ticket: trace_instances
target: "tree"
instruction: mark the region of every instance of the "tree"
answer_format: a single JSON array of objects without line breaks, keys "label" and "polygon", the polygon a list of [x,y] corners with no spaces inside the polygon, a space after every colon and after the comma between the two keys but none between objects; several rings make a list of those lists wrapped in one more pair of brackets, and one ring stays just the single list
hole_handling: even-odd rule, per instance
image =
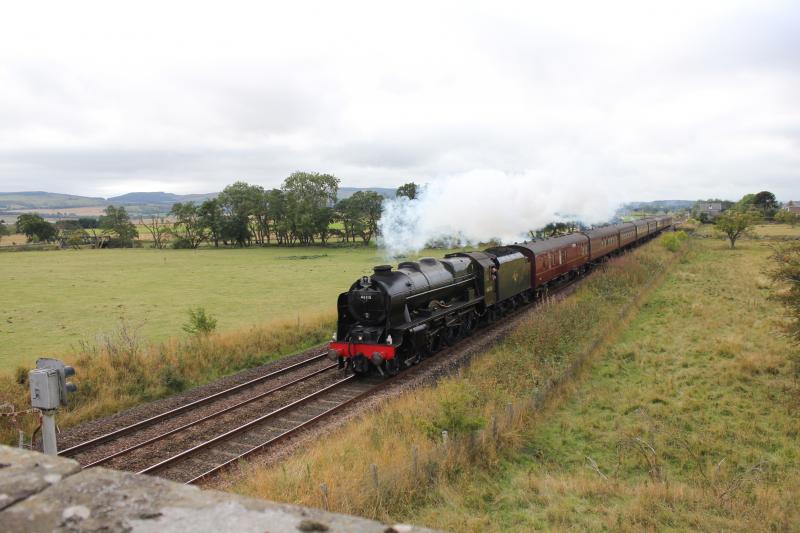
[{"label": "tree", "polygon": [[784,290],[777,291],[775,297],[786,305],[792,316],[792,322],[789,328],[789,332],[796,340],[800,342],[800,243],[795,242],[776,247],[772,256],[774,267],[769,276],[776,282],[782,285]]},{"label": "tree", "polygon": [[734,248],[736,240],[741,236],[749,231],[755,223],[757,219],[755,215],[749,211],[740,211],[732,209],[720,214],[715,220],[716,230],[728,238],[731,248]]},{"label": "tree", "polygon": [[12,234],[10,229],[5,222],[5,220],[0,220],[0,242],[4,236],[8,236]]},{"label": "tree", "polygon": [[219,242],[222,240],[225,222],[223,207],[219,199],[215,198],[206,200],[201,204],[200,209],[201,224],[207,230],[209,239],[213,242],[215,247],[219,247]]},{"label": "tree", "polygon": [[359,191],[351,196],[338,202],[335,209],[336,219],[343,222],[345,241],[353,240],[355,242],[356,236],[360,237],[367,246],[378,230],[378,222],[381,216],[383,197],[372,191]]},{"label": "tree", "polygon": [[792,225],[790,227],[795,227],[800,221],[800,214],[792,212],[785,209],[781,209],[774,215],[773,219],[775,222]]},{"label": "tree", "polygon": [[166,218],[154,215],[151,215],[150,220],[147,222],[140,216],[139,222],[151,235],[153,242],[153,248],[162,249],[166,246],[168,237],[171,233],[171,229]]},{"label": "tree", "polygon": [[408,199],[413,200],[417,198],[419,191],[419,186],[414,182],[409,182],[399,187],[396,191],[395,196],[398,197],[407,197]]},{"label": "tree", "polygon": [[264,193],[263,187],[248,184],[242,181],[238,181],[226,187],[219,195],[218,199],[223,209],[223,214],[225,218],[223,228],[223,241],[234,241],[238,246],[249,246],[254,237],[257,243],[263,242],[265,220],[266,215],[262,200]]},{"label": "tree", "polygon": [[756,194],[745,194],[735,205],[735,208],[741,211],[745,211],[750,209],[754,206]]},{"label": "tree", "polygon": [[[786,331],[796,342],[800,342],[800,243],[795,242],[776,247],[772,256],[774,264],[773,269],[769,272],[771,279],[780,285],[779,290],[774,293],[772,297],[784,304],[788,312],[789,320],[785,325]],[[795,387],[800,376],[800,354],[796,350],[792,357]]]},{"label": "tree", "polygon": [[383,197],[374,191],[357,191],[351,198],[355,208],[360,214],[362,229],[360,234],[365,245],[369,245],[371,239],[378,232],[378,222],[381,218]]},{"label": "tree", "polygon": [[[286,194],[280,189],[273,189],[265,193],[265,197],[267,204],[267,215],[271,222],[271,226],[279,245],[286,243],[288,234],[288,224]],[[270,242],[269,235],[269,231],[267,234],[267,241]]]},{"label": "tree", "polygon": [[86,244],[90,239],[88,233],[81,226],[73,229],[63,232],[62,242],[65,244],[70,246],[74,249],[80,249],[80,246]]},{"label": "tree", "polygon": [[[260,198],[264,191],[261,187],[248,184],[242,181],[238,181],[226,187],[219,195],[218,199],[223,208],[226,219],[226,233],[232,236],[237,244],[243,246],[249,245],[254,235],[258,242],[263,233],[258,230],[264,227],[258,223],[264,216],[260,203]],[[255,223],[254,228],[250,226],[251,218],[258,212],[261,219],[253,219]]]},{"label": "tree", "polygon": [[351,196],[338,201],[335,207],[335,219],[341,222],[343,227],[342,234],[344,237],[345,242],[349,242],[352,236],[354,240],[354,226],[356,222],[357,215],[355,211],[352,207]]},{"label": "tree", "polygon": [[290,244],[298,240],[302,244],[313,244],[315,236],[319,236],[324,244],[328,235],[330,223],[333,217],[333,207],[336,203],[338,190],[339,179],[332,175],[326,174],[302,172],[295,172],[285,179],[282,188],[284,193]]},{"label": "tree", "polygon": [[771,218],[774,214],[778,207],[778,203],[774,194],[768,191],[762,191],[754,195],[753,202],[754,206],[761,211],[762,215],[766,218]]},{"label": "tree", "polygon": [[98,219],[91,217],[80,217],[77,222],[85,232],[93,248],[96,248],[101,245],[101,241],[102,237]]},{"label": "tree", "polygon": [[39,214],[30,214],[26,213],[21,215],[17,218],[16,225],[17,232],[25,234],[28,241],[39,242],[49,242],[55,239],[58,233],[56,226],[46,221]]},{"label": "tree", "polygon": [[201,213],[200,208],[192,202],[179,203],[174,203],[170,212],[175,218],[173,225],[173,233],[179,238],[174,246],[180,247],[197,248],[207,237],[207,231]]},{"label": "tree", "polygon": [[132,223],[128,214],[124,206],[120,206],[108,205],[104,211],[105,214],[99,218],[98,224],[105,235],[115,235],[116,237],[112,238],[112,242],[122,247],[133,246],[134,239],[138,238],[138,232],[136,226]]}]

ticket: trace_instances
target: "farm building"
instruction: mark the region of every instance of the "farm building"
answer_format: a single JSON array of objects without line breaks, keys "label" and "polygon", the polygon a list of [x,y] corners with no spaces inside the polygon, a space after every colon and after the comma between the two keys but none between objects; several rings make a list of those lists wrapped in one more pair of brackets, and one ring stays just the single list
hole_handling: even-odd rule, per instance
[{"label": "farm building", "polygon": [[707,217],[711,219],[715,218],[721,214],[723,210],[721,202],[706,202],[700,201],[695,204],[693,211],[695,216],[699,218],[704,213]]},{"label": "farm building", "polygon": [[800,214],[800,201],[789,201],[784,205],[783,209],[792,213],[795,213]]}]

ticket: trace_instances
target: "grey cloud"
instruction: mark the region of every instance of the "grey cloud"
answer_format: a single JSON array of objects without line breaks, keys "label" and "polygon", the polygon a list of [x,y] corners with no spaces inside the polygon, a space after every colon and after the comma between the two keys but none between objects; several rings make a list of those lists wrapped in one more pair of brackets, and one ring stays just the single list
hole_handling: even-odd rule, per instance
[{"label": "grey cloud", "polygon": [[[434,181],[478,169],[569,178],[569,183],[600,183],[629,199],[738,195],[754,189],[771,188],[783,198],[799,197],[800,114],[796,110],[800,55],[800,7],[790,4],[678,4],[675,12],[648,13],[648,7],[610,4],[577,13],[563,6],[536,4],[515,7],[470,4],[455,12],[432,6],[422,17],[397,13],[396,23],[387,25],[377,6],[374,24],[354,16],[363,12],[353,5],[340,5],[302,31],[294,27],[307,14],[290,6],[263,8],[264,29],[259,32],[258,16],[226,28],[200,9],[196,25],[180,27],[166,14],[148,41],[103,40],[80,36],[97,30],[76,20],[68,36],[34,35],[53,42],[31,53],[2,52],[14,37],[0,37],[0,189],[44,189],[92,194],[142,185],[180,192],[217,190],[237,178],[275,187],[292,171],[306,169],[336,173],[345,185],[393,186],[406,180]],[[124,25],[103,31],[138,34]]]}]

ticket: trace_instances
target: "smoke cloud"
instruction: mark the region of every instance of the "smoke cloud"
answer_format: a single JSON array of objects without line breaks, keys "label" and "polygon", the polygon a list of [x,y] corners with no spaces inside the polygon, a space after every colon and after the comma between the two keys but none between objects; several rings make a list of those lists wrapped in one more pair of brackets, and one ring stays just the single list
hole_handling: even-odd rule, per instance
[{"label": "smoke cloud", "polygon": [[378,243],[392,257],[423,249],[426,245],[434,242],[452,245],[472,245],[493,240],[509,243],[525,239],[529,230],[538,229],[550,222],[578,220],[586,224],[594,224],[611,220],[618,205],[599,184],[600,180],[587,184],[588,180],[546,176],[533,172],[509,174],[494,170],[477,170],[463,174],[440,178],[424,187],[416,200],[410,200],[403,197],[385,202],[383,215],[379,223],[381,234]]}]

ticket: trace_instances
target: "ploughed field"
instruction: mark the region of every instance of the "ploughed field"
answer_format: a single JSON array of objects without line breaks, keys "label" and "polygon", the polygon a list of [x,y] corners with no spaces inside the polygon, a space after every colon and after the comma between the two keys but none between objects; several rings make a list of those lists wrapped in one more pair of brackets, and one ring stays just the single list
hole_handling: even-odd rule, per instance
[{"label": "ploughed field", "polygon": [[[143,340],[156,341],[185,335],[181,326],[187,322],[187,308],[201,306],[218,321],[217,330],[226,331],[288,318],[302,323],[305,316],[329,313],[333,321],[337,295],[376,264],[398,261],[385,258],[376,248],[276,248],[157,250],[153,249],[75,250],[1,253],[0,261],[0,373],[6,373],[21,365],[29,368],[39,356],[66,356],[75,351],[80,341],[97,342],[98,337],[115,330],[124,322]],[[428,250],[419,255],[441,256],[442,250]]]}]

